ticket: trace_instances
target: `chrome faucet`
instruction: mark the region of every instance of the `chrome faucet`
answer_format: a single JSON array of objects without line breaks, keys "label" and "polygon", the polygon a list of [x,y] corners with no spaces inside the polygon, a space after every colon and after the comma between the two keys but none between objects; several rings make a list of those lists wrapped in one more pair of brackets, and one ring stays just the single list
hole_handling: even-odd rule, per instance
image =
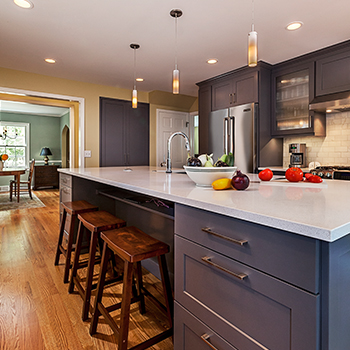
[{"label": "chrome faucet", "polygon": [[173,138],[177,135],[180,135],[185,138],[185,146],[188,152],[190,152],[190,144],[188,136],[185,133],[181,132],[174,132],[169,138],[167,144],[167,150],[166,169],[166,173],[172,173],[171,166],[171,142]]}]

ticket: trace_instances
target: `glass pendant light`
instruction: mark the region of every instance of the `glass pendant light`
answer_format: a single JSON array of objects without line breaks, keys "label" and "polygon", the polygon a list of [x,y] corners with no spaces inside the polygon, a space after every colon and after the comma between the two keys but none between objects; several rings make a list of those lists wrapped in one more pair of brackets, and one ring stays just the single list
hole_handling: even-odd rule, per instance
[{"label": "glass pendant light", "polygon": [[258,46],[257,39],[257,33],[254,29],[254,0],[252,0],[252,29],[250,33],[248,35],[248,66],[250,67],[254,67],[257,65],[258,59],[258,51],[257,44]]},{"label": "glass pendant light", "polygon": [[173,70],[172,85],[173,90],[173,94],[179,94],[179,84],[180,86],[179,79],[179,72],[177,64],[177,19],[183,15],[182,11],[178,9],[173,9],[170,13],[171,16],[175,18],[175,69]]},{"label": "glass pendant light", "polygon": [[138,100],[137,97],[136,80],[136,50],[141,46],[138,44],[130,44],[130,46],[134,51],[134,77],[133,82],[134,82],[132,94],[132,108],[137,108],[137,104]]}]

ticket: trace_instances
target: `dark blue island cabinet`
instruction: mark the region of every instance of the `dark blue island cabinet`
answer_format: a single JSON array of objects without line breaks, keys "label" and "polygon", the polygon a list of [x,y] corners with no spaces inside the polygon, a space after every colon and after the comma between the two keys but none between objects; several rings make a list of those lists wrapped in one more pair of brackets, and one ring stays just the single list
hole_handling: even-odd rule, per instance
[{"label": "dark blue island cabinet", "polygon": [[204,350],[208,349],[226,350],[230,349],[245,350],[343,350],[350,349],[350,305],[348,298],[350,288],[350,235],[331,243],[233,218],[182,205],[175,205],[175,323],[174,346],[175,350]]}]

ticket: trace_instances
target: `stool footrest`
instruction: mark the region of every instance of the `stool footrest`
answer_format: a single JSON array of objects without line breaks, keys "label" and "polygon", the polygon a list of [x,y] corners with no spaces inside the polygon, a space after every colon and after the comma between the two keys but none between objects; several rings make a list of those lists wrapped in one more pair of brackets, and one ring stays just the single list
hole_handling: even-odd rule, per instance
[{"label": "stool footrest", "polygon": [[165,305],[160,302],[156,297],[143,286],[141,289],[143,292],[145,296],[149,297],[149,300],[153,302],[158,308],[166,314],[167,313],[167,309]]},{"label": "stool footrest", "polygon": [[120,329],[115,322],[112,317],[109,313],[107,309],[102,305],[104,304],[99,303],[98,305],[98,309],[101,314],[105,319],[106,321],[115,333],[118,334]]},{"label": "stool footrest", "polygon": [[148,348],[164,340],[173,335],[173,328],[169,328],[169,329],[147,340],[128,349],[129,350],[143,350]]}]

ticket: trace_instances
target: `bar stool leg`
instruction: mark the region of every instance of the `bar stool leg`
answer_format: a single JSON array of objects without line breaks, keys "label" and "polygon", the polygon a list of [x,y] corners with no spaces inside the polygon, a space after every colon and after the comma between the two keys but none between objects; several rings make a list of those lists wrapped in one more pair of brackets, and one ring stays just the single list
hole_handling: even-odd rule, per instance
[{"label": "bar stool leg", "polygon": [[74,234],[75,218],[76,217],[75,215],[71,215],[71,220],[68,238],[67,247],[66,258],[64,274],[64,283],[68,283],[69,279],[69,272],[71,264],[71,257],[73,245]]},{"label": "bar stool leg", "polygon": [[95,334],[97,329],[98,320],[100,313],[98,306],[102,299],[105,282],[106,273],[108,268],[110,253],[110,249],[108,248],[106,243],[105,242],[103,248],[102,259],[100,269],[99,279],[98,281],[97,292],[94,303],[94,314],[93,314],[89,332],[91,336],[92,335]]},{"label": "bar stool leg", "polygon": [[121,313],[120,317],[121,317],[119,337],[118,340],[118,350],[127,350],[128,340],[129,323],[130,313],[130,309],[132,290],[133,268],[133,264],[125,261],[124,266],[124,270],[123,287],[121,309]]},{"label": "bar stool leg", "polygon": [[86,286],[86,290],[83,303],[82,318],[83,321],[87,320],[88,318],[90,304],[92,285],[95,261],[96,251],[97,246],[98,234],[94,232],[91,233],[90,248],[87,275]]},{"label": "bar stool leg", "polygon": [[78,234],[77,236],[75,253],[72,271],[71,273],[71,277],[68,290],[69,293],[72,293],[74,289],[74,279],[77,275],[77,272],[79,264],[79,260],[83,238],[84,229],[85,229],[81,222],[79,222]]},{"label": "bar stool leg", "polygon": [[140,299],[139,306],[139,310],[141,314],[144,314],[146,312],[145,307],[144,295],[142,291],[143,286],[142,275],[142,269],[141,262],[137,262],[136,265],[135,269],[136,271],[136,281],[137,295],[138,295]]},{"label": "bar stool leg", "polygon": [[67,212],[64,208],[63,210],[62,217],[60,223],[59,238],[56,253],[54,265],[58,265],[61,252],[60,247],[62,244],[64,229],[65,221],[66,223]]}]

